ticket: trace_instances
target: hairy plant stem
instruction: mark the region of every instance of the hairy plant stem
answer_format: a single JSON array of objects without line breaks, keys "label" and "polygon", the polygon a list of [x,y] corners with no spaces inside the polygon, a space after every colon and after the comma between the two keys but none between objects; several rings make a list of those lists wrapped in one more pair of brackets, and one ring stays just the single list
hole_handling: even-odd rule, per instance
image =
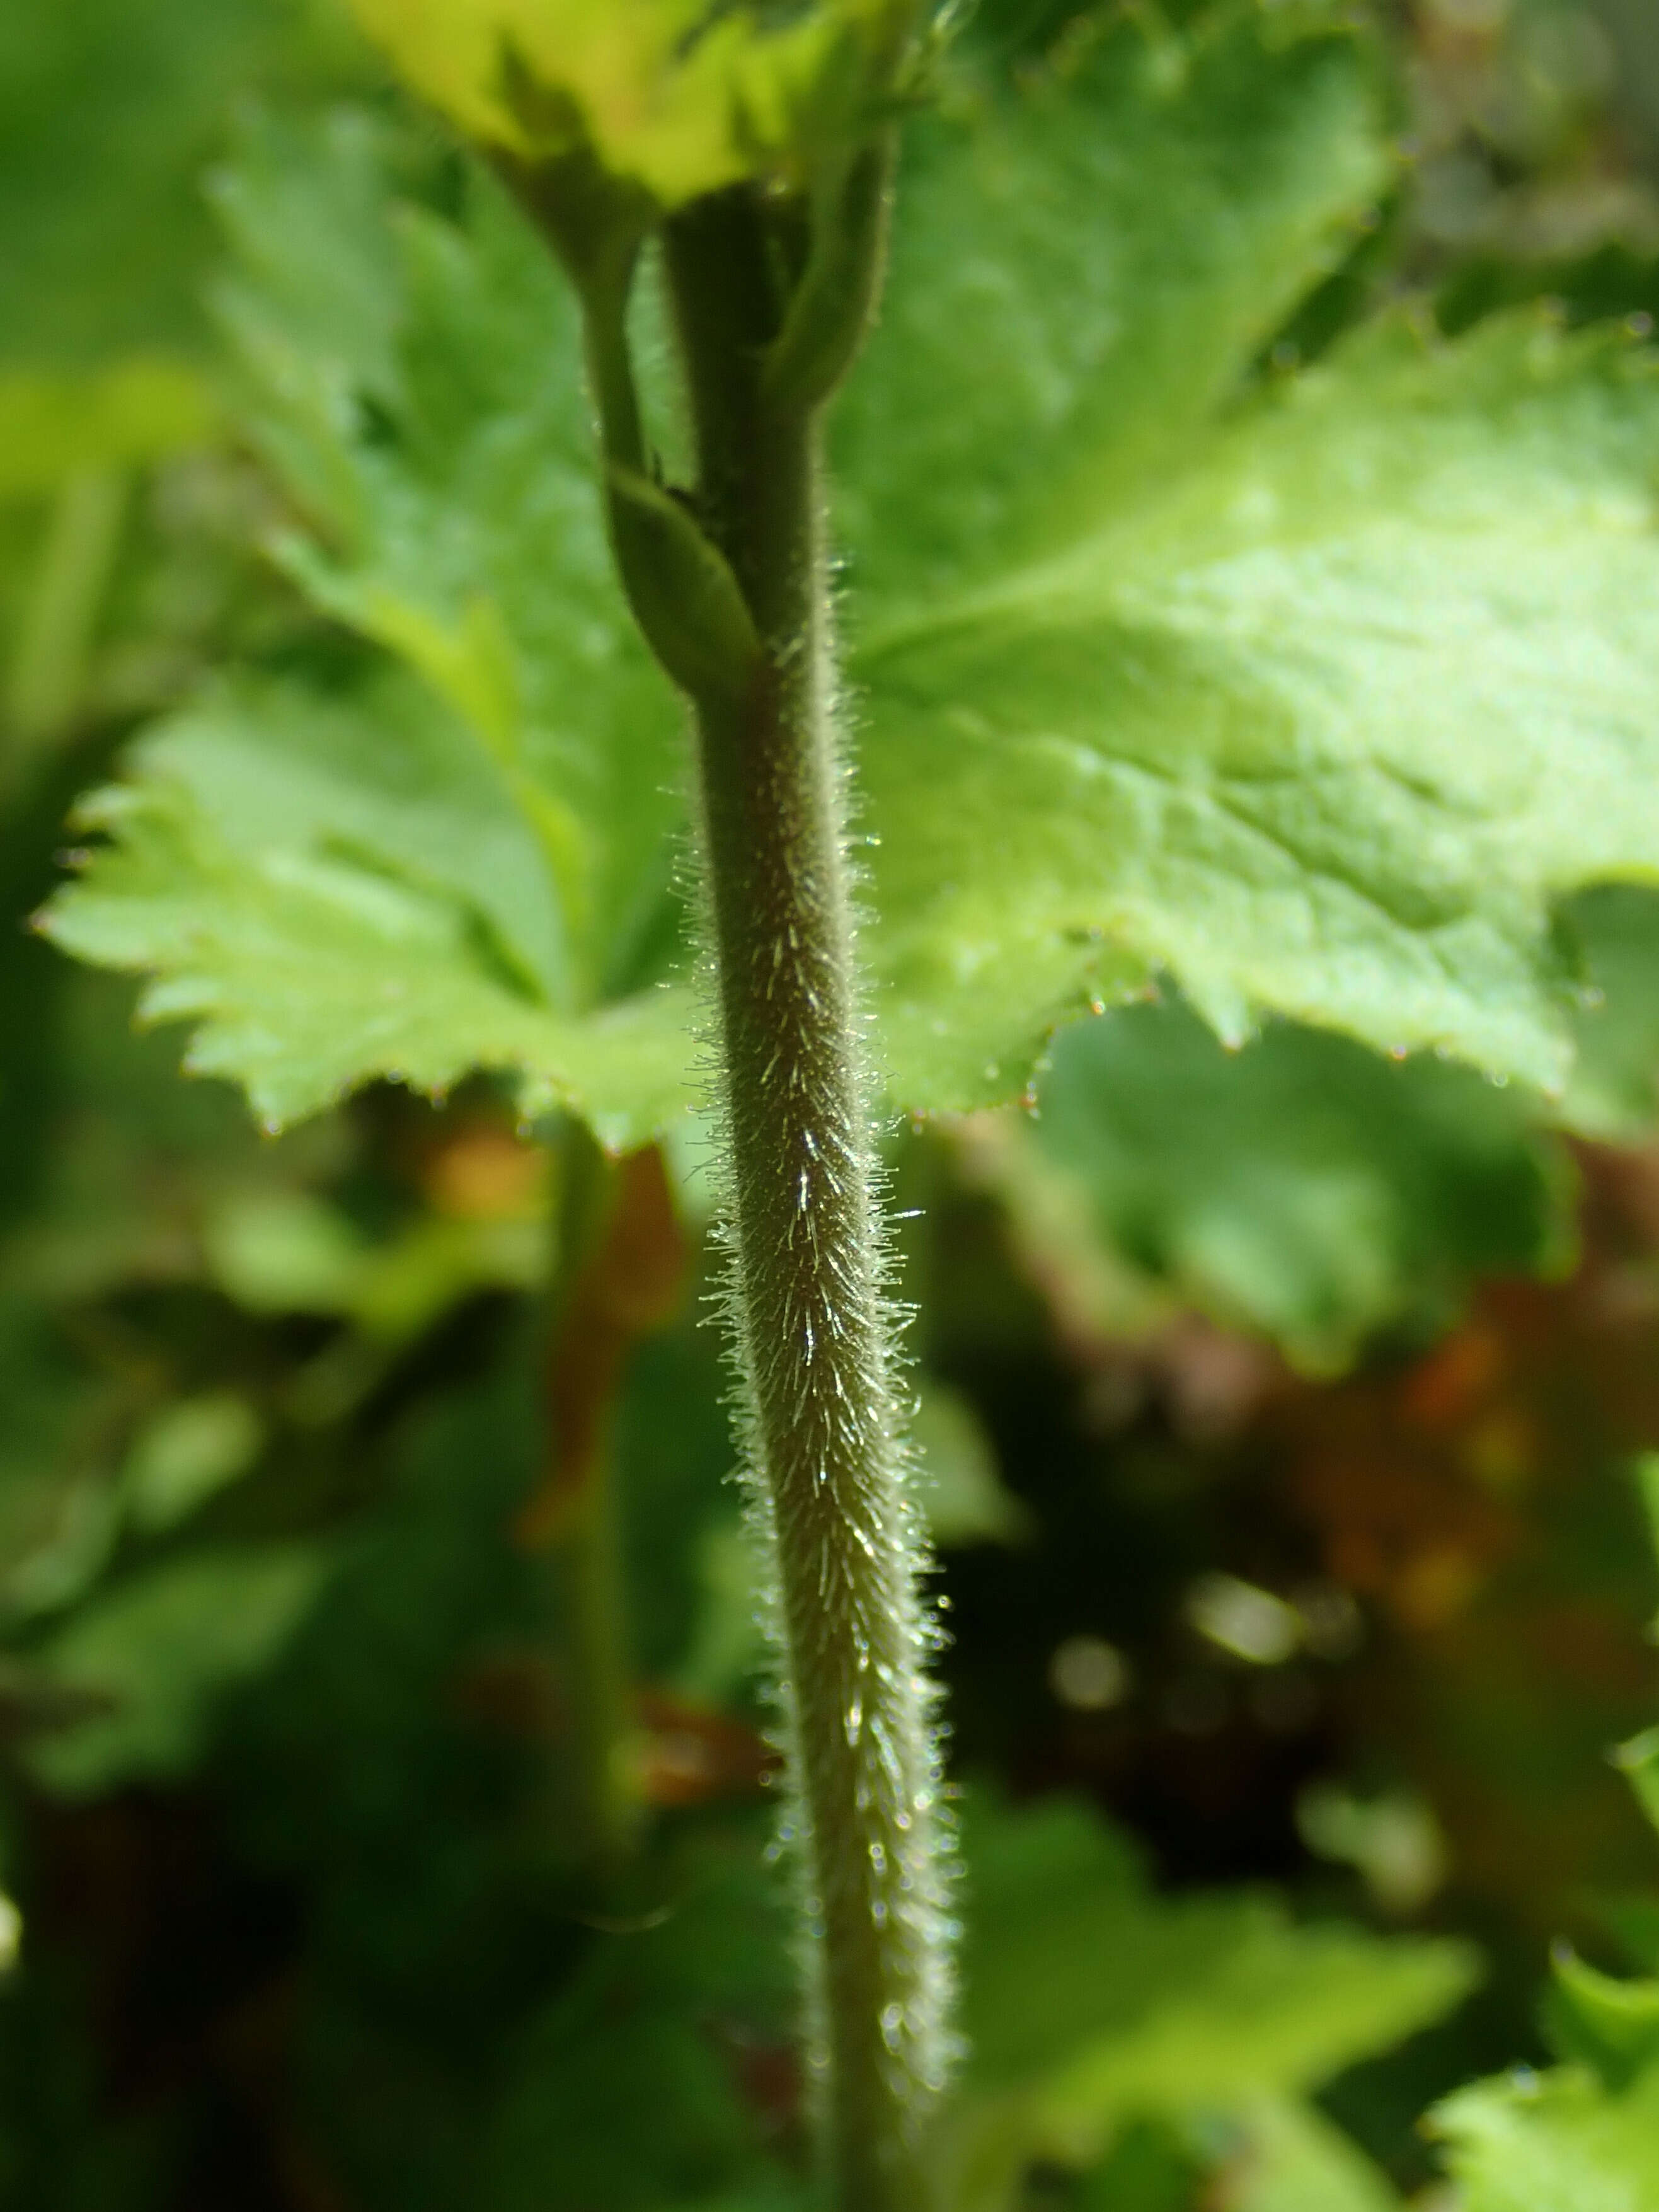
[{"label": "hairy plant stem", "polygon": [[931,1637],[916,1585],[921,1555],[894,1395],[876,1163],[854,965],[819,450],[821,397],[765,373],[794,281],[763,195],[744,187],[695,204],[667,225],[667,263],[699,449],[696,516],[738,580],[760,647],[742,687],[696,696],[702,847],[717,987],[732,1304],[758,1516],[775,1559],[784,1717],[806,1924],[812,2058],[831,2199],[840,2212],[915,2212],[927,2202],[923,2135],[945,2072],[948,1973],[938,1843],[938,1750],[927,1662]]}]

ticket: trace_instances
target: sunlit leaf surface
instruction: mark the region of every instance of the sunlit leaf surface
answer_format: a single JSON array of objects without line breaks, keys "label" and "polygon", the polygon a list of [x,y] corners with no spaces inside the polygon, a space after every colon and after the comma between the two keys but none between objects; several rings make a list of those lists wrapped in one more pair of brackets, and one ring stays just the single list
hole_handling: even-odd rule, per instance
[{"label": "sunlit leaf surface", "polygon": [[[1659,672],[1659,577],[1646,486],[1659,456],[1659,381],[1632,340],[1500,319],[1448,346],[1402,318],[1364,330],[1302,375],[1256,378],[1260,348],[1358,231],[1387,173],[1370,57],[1347,32],[1296,30],[1237,5],[1183,39],[1136,23],[1068,46],[1066,64],[1017,99],[989,93],[919,130],[902,204],[890,307],[836,426],[873,1010],[894,1100],[910,1109],[962,1109],[1018,1091],[1055,1024],[1167,972],[1227,1038],[1275,1012],[1390,1048],[1431,1047],[1552,1091],[1569,1076],[1575,976],[1553,905],[1580,885],[1659,869],[1659,764],[1650,704]],[[588,1101],[612,1133],[652,1126],[679,1095],[665,1072],[686,1009],[656,983],[689,970],[673,879],[684,824],[679,712],[631,635],[608,573],[591,479],[569,301],[501,193],[475,179],[459,214],[389,201],[376,134],[349,120],[308,142],[267,133],[222,194],[240,264],[226,299],[258,434],[307,523],[277,549],[313,601],[420,680],[471,811],[517,810],[520,860],[489,884],[433,870],[429,830],[362,830],[418,717],[408,686],[358,683],[325,704],[376,725],[339,749],[337,815],[275,808],[246,890],[255,960],[221,921],[203,737],[191,775],[100,807],[129,858],[100,860],[52,926],[99,957],[168,971],[191,943],[191,974],[150,1003],[207,1018],[198,1061],[252,1079],[268,1111],[292,1115],[374,1072],[431,1082],[476,1059],[521,1068],[530,1097]],[[386,888],[425,899],[426,1042],[362,1018],[409,988]],[[283,777],[306,715],[246,693],[213,741]],[[276,981],[314,969],[323,927],[341,980],[335,1017]],[[133,859],[143,823],[171,821],[167,878]],[[625,1065],[578,1042],[615,1018],[630,1038]],[[314,902],[319,867],[339,894],[325,926]]]}]

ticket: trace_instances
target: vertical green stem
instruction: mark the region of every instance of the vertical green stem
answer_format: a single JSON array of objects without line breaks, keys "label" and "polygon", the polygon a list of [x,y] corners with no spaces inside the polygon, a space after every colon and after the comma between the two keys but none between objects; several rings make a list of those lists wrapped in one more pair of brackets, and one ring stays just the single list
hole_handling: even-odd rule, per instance
[{"label": "vertical green stem", "polygon": [[118,471],[89,468],[66,478],[54,501],[11,659],[5,698],[6,716],[15,734],[27,744],[54,736],[73,712],[86,674],[87,658],[117,553],[127,491],[126,479]]},{"label": "vertical green stem", "polygon": [[759,1514],[775,1558],[783,1702],[805,1897],[814,2062],[833,2200],[839,2212],[913,2212],[927,2200],[921,2136],[945,2071],[948,1972],[938,1842],[939,1754],[927,1662],[931,1635],[916,1584],[921,1551],[895,1401],[872,1123],[854,967],[816,404],[772,391],[763,361],[782,324],[785,285],[760,195],[740,190],[696,204],[668,227],[669,266],[699,443],[699,517],[737,576],[761,642],[755,673],[740,693],[696,700],[702,837],[717,984],[735,1321]]},{"label": "vertical green stem", "polygon": [[613,1888],[632,1857],[643,1809],[634,1776],[635,1727],[631,1711],[626,1657],[624,1609],[612,1464],[608,1452],[591,1477],[576,1513],[557,1541],[555,1556],[562,1607],[564,1677],[571,1712],[575,1841],[581,1863],[607,1892]]},{"label": "vertical green stem", "polygon": [[568,1810],[576,1857],[602,1892],[614,1888],[633,1853],[641,1808],[633,1771],[634,1733],[610,1414],[619,1364],[607,1336],[597,1345],[589,1285],[617,1194],[617,1170],[583,1125],[567,1121],[556,1147],[556,1248],[544,1341],[549,1455],[546,1480],[526,1519],[526,1534],[548,1546],[559,1602],[561,1673],[569,1723],[571,1787]]},{"label": "vertical green stem", "polygon": [[556,1140],[556,1246],[544,1337],[547,1451],[544,1478],[519,1517],[520,1540],[549,1553],[560,1603],[561,1668],[569,1717],[571,1787],[566,1806],[577,1857],[598,1890],[615,1894],[634,1855],[644,1806],[629,1660],[614,1437],[616,1407],[629,1357],[638,1339],[666,1323],[679,1303],[685,1255],[662,1155],[653,1146],[611,1158],[582,1122],[571,1118]]}]

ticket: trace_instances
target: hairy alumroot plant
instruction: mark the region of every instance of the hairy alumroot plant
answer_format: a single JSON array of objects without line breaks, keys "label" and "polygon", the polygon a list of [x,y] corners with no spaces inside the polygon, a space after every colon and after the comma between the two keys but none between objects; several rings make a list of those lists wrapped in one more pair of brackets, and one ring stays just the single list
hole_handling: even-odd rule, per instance
[{"label": "hairy alumroot plant", "polygon": [[[702,887],[714,981],[732,1323],[756,1514],[770,1559],[790,1800],[783,1832],[797,1851],[808,1982],[809,2049],[832,2193],[844,2212],[906,2212],[926,2201],[924,2134],[948,2069],[950,1984],[935,1692],[926,1674],[933,1635],[918,1586],[923,1556],[893,1379],[893,1312],[885,1291],[872,1097],[856,976],[820,453],[823,410],[856,352],[879,287],[890,168],[890,118],[916,62],[923,11],[908,0],[831,0],[814,9],[689,8],[672,0],[447,0],[407,10],[364,0],[361,10],[414,79],[490,147],[562,260],[581,300],[615,560],[641,633],[695,710]],[[659,234],[692,417],[696,485],[661,483],[635,390],[626,315],[642,242]]]},{"label": "hairy alumroot plant", "polygon": [[[797,441],[780,424],[749,474],[742,420],[702,412],[702,481],[720,489],[712,509],[761,628],[763,672],[747,696],[699,701],[700,831],[720,1036],[731,1312],[741,1380],[742,1422],[765,1546],[775,1565],[774,1609],[790,1771],[796,1779],[816,2053],[851,2203],[910,2202],[877,2162],[908,2157],[945,2069],[949,1981],[939,1855],[939,1753],[927,1663],[933,1636],[916,1590],[921,1550],[895,1395],[867,1069],[855,974],[833,660],[811,418]],[[702,276],[756,252],[744,212],[726,206],[671,235],[671,267],[688,321],[710,288]],[[884,2147],[872,2123],[884,2100],[899,2118],[902,2141]]]}]

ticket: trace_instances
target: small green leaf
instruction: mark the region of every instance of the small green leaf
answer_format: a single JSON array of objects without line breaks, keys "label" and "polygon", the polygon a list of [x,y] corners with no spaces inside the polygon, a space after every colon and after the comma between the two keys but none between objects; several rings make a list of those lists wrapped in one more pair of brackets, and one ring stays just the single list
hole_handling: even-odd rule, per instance
[{"label": "small green leaf", "polygon": [[1449,2167],[1461,2187],[1462,2212],[1647,2212],[1659,2199],[1659,2069],[1649,2069],[1618,2097],[1603,2094],[1589,2074],[1571,2067],[1541,2077],[1527,2073],[1465,2089],[1438,2106],[1432,2116],[1437,2131],[1447,2143]]},{"label": "small green leaf", "polygon": [[665,670],[692,696],[740,700],[760,663],[761,647],[748,605],[727,562],[682,503],[639,472],[613,462],[605,473],[618,563],[639,625]]},{"label": "small green leaf", "polygon": [[1480,1274],[1531,1272],[1562,1262],[1571,1250],[1571,1190],[1564,1159],[1531,1130],[1536,1102],[1427,1055],[1395,1065],[1341,1038],[1279,1023],[1239,1052],[1227,1053],[1188,1007],[1175,1002],[1120,1009],[1062,1032],[1024,1138],[1084,1200],[1113,1255],[1229,1323],[1268,1332],[1310,1369],[1340,1367],[1373,1330],[1402,1321],[1442,1323]]},{"label": "small green leaf", "polygon": [[1296,1926],[1265,1896],[1213,1894],[1168,1902],[1154,1899],[1123,1845],[1080,1808],[1060,1805],[1018,1816],[975,1814],[964,1824],[969,1913],[963,1960],[966,2100],[946,2151],[957,2172],[978,2177],[971,2203],[998,2203],[996,2175],[1039,2154],[1081,2166],[1097,2157],[1117,2123],[1129,2115],[1242,2111],[1262,2099],[1306,2090],[1440,2016],[1467,1992],[1477,1973],[1472,1954],[1456,1942],[1383,1939],[1338,1925]]},{"label": "small green leaf", "polygon": [[49,908],[43,924],[59,945],[103,964],[155,973],[140,1004],[146,1019],[191,1018],[191,1070],[240,1080],[261,1118],[276,1126],[324,1107],[374,1073],[440,1092],[477,1066],[518,1072],[526,1112],[579,1099],[610,1143],[637,1142],[684,1108],[687,1006],[684,993],[653,988],[590,1010],[556,1005],[560,920],[534,836],[488,758],[411,686],[392,684],[351,703],[327,703],[301,690],[275,688],[207,705],[151,733],[139,753],[140,780],[88,801],[82,821],[113,839],[84,882]]},{"label": "small green leaf", "polygon": [[315,1546],[294,1544],[198,1553],[150,1570],[86,1606],[40,1649],[40,1662],[58,1684],[107,1698],[109,1710],[41,1741],[27,1754],[32,1770],[47,1788],[70,1796],[88,1796],[129,1781],[178,1776],[197,1762],[206,1745],[222,1696],[269,1665],[310,1608],[333,1564],[331,1554]]},{"label": "small green leaf", "polygon": [[1607,2089],[1623,2091],[1639,2074],[1659,2064],[1659,1980],[1620,1980],[1601,1974],[1568,1947],[1560,1947],[1553,1960],[1553,1983],[1546,1999],[1546,2020],[1553,2040],[1561,2057],[1589,2067]]},{"label": "small green leaf", "polygon": [[135,1526],[148,1534],[168,1529],[186,1520],[211,1498],[246,1474],[258,1457],[264,1438],[264,1425],[246,1399],[232,1391],[220,1391],[175,1401],[149,1423],[136,1439],[122,1474],[122,1487],[126,1510]]},{"label": "small green leaf", "polygon": [[1562,1121],[1579,1133],[1606,1142],[1628,1142],[1649,1136],[1659,1115],[1659,899],[1650,888],[1611,884],[1570,901],[1565,917],[1583,968],[1587,998],[1577,1022],[1577,1056],[1561,1106]]},{"label": "small green leaf", "polygon": [[1337,2128],[1310,2106],[1274,2100],[1252,2109],[1246,2124],[1246,2142],[1229,2177],[1228,2203],[1233,2212],[1400,2212],[1401,2199],[1375,2165]]}]

